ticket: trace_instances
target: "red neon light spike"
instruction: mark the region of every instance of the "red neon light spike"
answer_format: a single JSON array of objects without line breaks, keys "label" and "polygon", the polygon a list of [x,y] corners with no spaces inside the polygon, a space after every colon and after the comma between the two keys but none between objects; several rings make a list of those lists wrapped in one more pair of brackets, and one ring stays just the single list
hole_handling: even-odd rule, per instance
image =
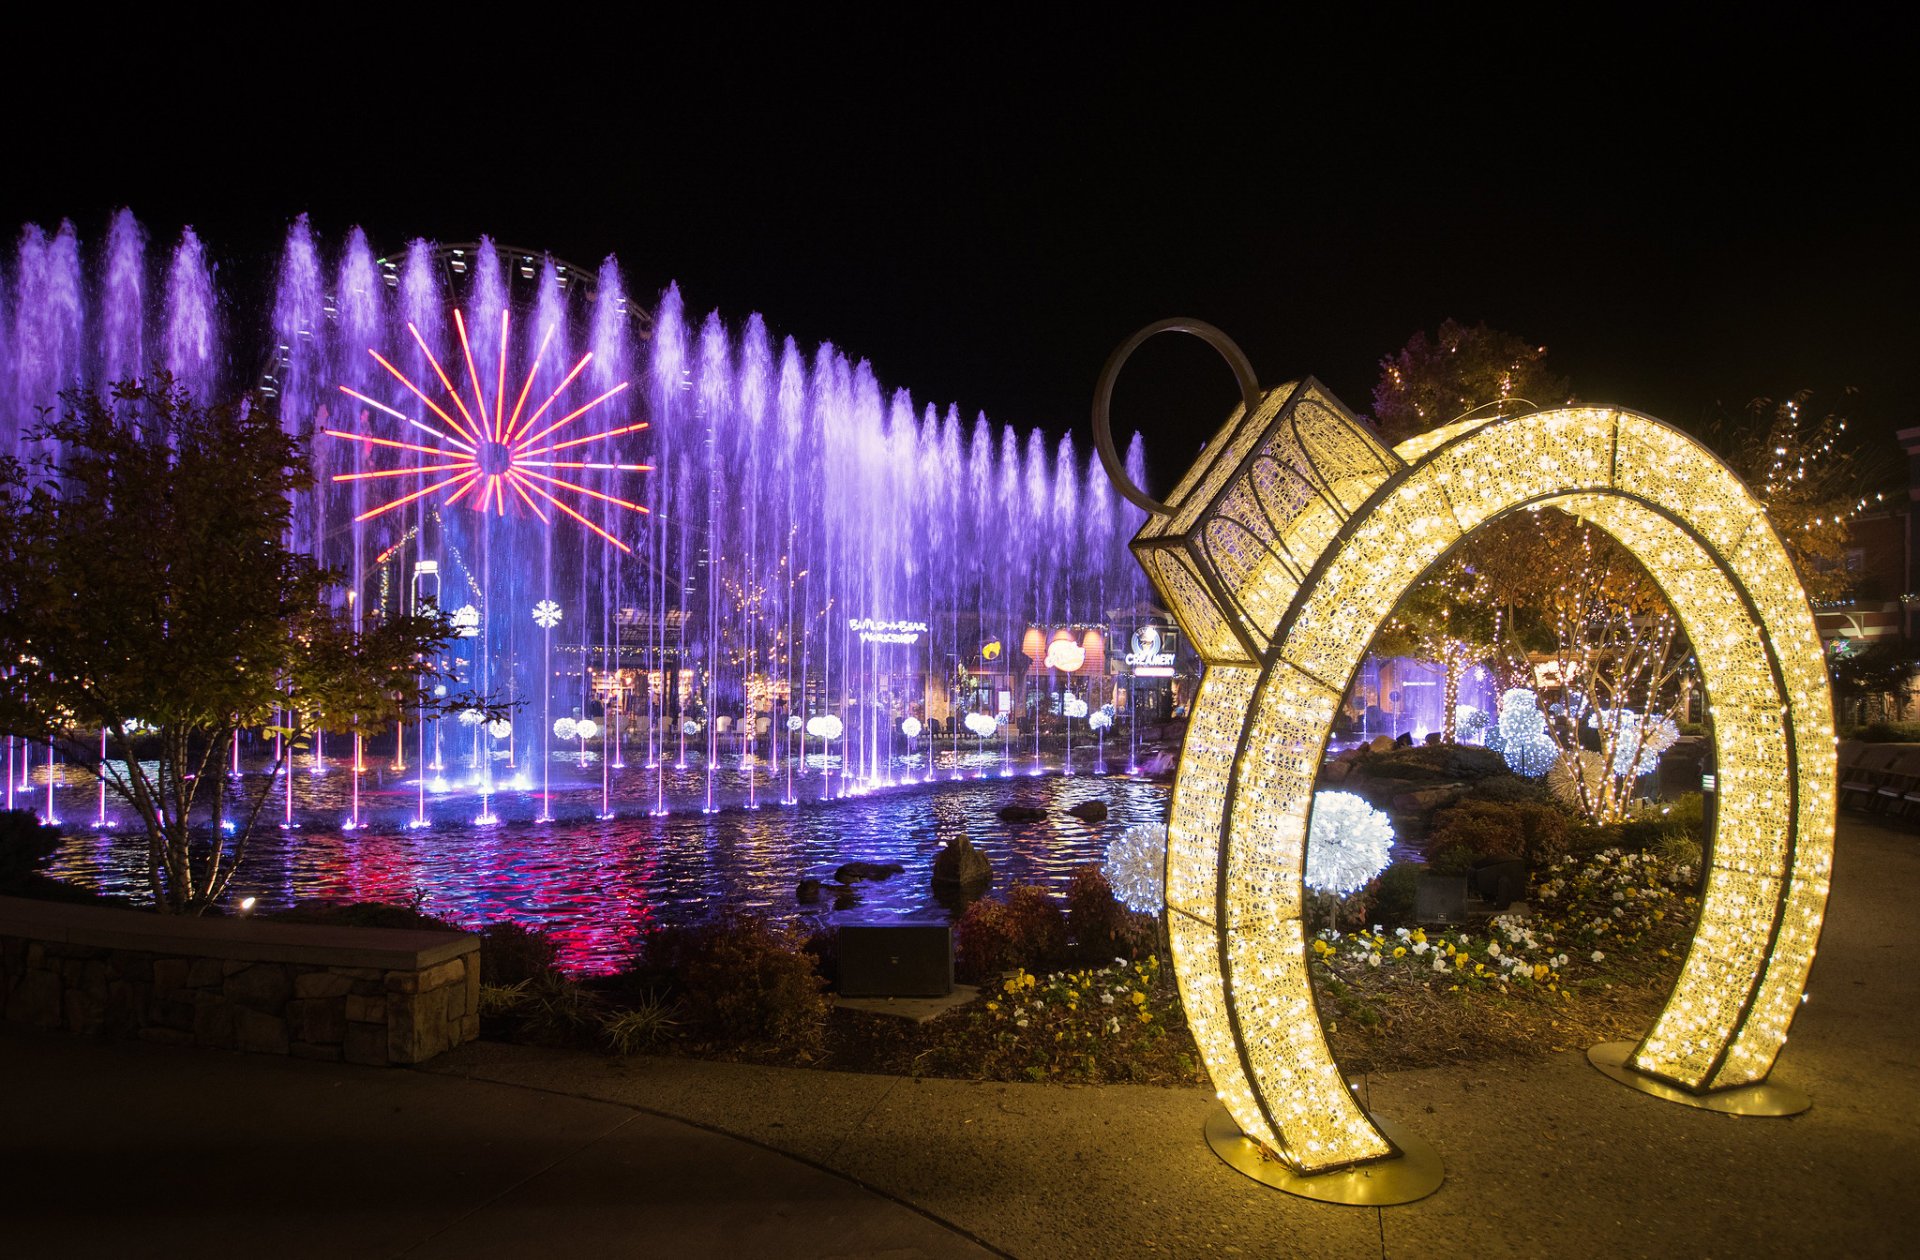
[{"label": "red neon light spike", "polygon": [[504,403],[508,342],[509,312],[504,308],[501,313],[501,329],[498,377],[495,401],[494,432],[496,442],[504,442]]},{"label": "red neon light spike", "polygon": [[645,421],[635,424],[530,450],[519,447],[513,453],[517,457],[552,453],[575,446],[606,438],[610,438],[650,427]]},{"label": "red neon light spike", "polygon": [[524,439],[527,444],[545,437],[610,398],[629,388],[629,381],[621,383],[572,412],[535,436]]},{"label": "red neon light spike", "polygon": [[[407,326],[451,399],[467,423],[464,431],[477,442],[485,442],[483,429],[466,409],[464,402],[415,325],[409,322]],[[456,309],[455,314],[457,321],[460,314]]]},{"label": "red neon light spike", "polygon": [[479,470],[476,468],[451,478],[430,485],[364,513],[354,518],[356,524],[417,499],[434,491],[478,475]]},{"label": "red neon light spike", "polygon": [[[549,396],[527,421],[522,432],[532,427],[588,364],[593,357],[592,352],[587,352],[573,367]],[[509,445],[518,440],[517,435],[509,435]]]},{"label": "red neon light spike", "polygon": [[542,523],[550,525],[550,519],[539,507],[527,493],[518,476],[510,470],[506,475],[506,479],[529,508]]},{"label": "red neon light spike", "polygon": [[[444,506],[451,507],[476,485],[480,485],[484,479],[477,479],[469,481],[447,499]],[[475,473],[479,473],[476,468]]]},{"label": "red neon light spike", "polygon": [[643,506],[541,473],[528,472],[524,475],[539,478],[551,484],[609,502],[647,515],[650,511]]},{"label": "red neon light spike", "polygon": [[462,449],[472,452],[474,448],[468,444],[410,417],[399,411],[346,386],[338,386],[342,392],[387,414],[404,421]]},{"label": "red neon light spike", "polygon": [[541,487],[530,483],[530,488],[580,523],[586,526],[626,553],[631,554],[632,548],[589,520]]},{"label": "red neon light spike", "polygon": [[516,465],[526,467],[561,468],[618,471],[655,471],[654,466],[648,465],[595,462],[581,462],[530,460],[515,460]]},{"label": "red neon light spike", "polygon": [[[528,371],[511,417],[503,430],[510,436],[517,427],[525,404],[545,353],[557,328],[550,325]],[[502,438],[503,443],[509,439]]]},{"label": "red neon light spike", "polygon": [[502,518],[505,514],[505,481],[504,474],[499,474],[495,476],[496,504],[496,514]]},{"label": "red neon light spike", "polygon": [[359,480],[423,474],[427,473],[467,467],[472,465],[473,461],[465,460],[457,463],[447,464],[424,465],[415,467],[334,475],[331,479],[335,482],[346,482]]},{"label": "red neon light spike", "polygon": [[330,429],[326,429],[322,431],[327,435],[355,441],[425,453],[440,458],[445,458],[453,453],[441,448],[432,448],[419,445]]},{"label": "red neon light spike", "polygon": [[420,388],[376,351],[370,349],[369,354],[384,368],[404,385],[430,409],[452,428],[471,438],[471,432],[464,428],[426,395]]},{"label": "red neon light spike", "polygon": [[484,435],[488,432],[489,426],[487,422],[488,410],[467,334],[462,313],[458,307],[453,310],[454,320],[466,365],[474,388],[477,413],[480,419],[475,428]]}]

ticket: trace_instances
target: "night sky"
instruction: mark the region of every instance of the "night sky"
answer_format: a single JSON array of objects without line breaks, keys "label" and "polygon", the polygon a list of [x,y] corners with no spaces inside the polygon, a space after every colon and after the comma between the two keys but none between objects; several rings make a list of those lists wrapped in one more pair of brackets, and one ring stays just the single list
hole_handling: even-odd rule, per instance
[{"label": "night sky", "polygon": [[[1267,383],[1310,372],[1364,412],[1383,355],[1448,317],[1514,331],[1543,344],[1582,399],[1629,404],[1689,427],[1753,397],[1813,388],[1822,407],[1850,385],[1858,429],[1872,436],[1920,422],[1905,386],[1917,332],[1912,32],[1865,16],[1764,30],[1674,25],[1622,31],[1597,13],[1585,28],[1412,26],[1367,14],[1346,29],[1248,28],[1129,17],[1114,10],[1097,21],[991,15],[986,26],[840,32],[721,22],[719,30],[568,31],[549,48],[531,31],[420,41],[396,32],[307,63],[300,36],[275,35],[272,55],[101,53],[83,66],[29,67],[4,87],[18,128],[0,193],[0,226],[70,217],[96,241],[113,206],[129,203],[162,243],[191,221],[214,250],[230,295],[268,285],[286,220],[305,209],[328,242],[359,222],[382,250],[419,235],[450,242],[489,234],[584,264],[616,253],[636,295],[678,279],[691,312],[764,313],[776,332],[837,343],[917,398],[1084,438],[1091,387],[1109,349],[1141,324],[1175,313],[1210,319],[1238,339]],[[1165,337],[1137,356],[1121,381],[1117,427],[1144,429],[1161,489],[1233,401],[1230,377],[1196,341]]]}]

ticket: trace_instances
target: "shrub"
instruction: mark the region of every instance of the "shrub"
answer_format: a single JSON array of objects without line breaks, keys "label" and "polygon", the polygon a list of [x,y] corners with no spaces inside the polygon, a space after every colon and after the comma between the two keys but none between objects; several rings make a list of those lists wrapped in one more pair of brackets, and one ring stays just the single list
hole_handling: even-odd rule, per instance
[{"label": "shrub", "polygon": [[511,921],[503,921],[486,926],[480,933],[481,946],[480,955],[482,984],[503,987],[534,979],[554,971],[558,945],[544,928],[527,927]]},{"label": "shrub", "polygon": [[974,983],[1014,967],[1037,968],[1065,953],[1067,923],[1061,909],[1042,888],[1018,884],[1009,890],[1005,902],[983,899],[970,905],[955,927],[958,974],[963,981]]},{"label": "shrub", "polygon": [[1392,863],[1372,882],[1367,891],[1370,901],[1370,921],[1389,927],[1414,924],[1417,887],[1422,868],[1416,863],[1401,861]]},{"label": "shrub", "polygon": [[656,994],[649,994],[627,1009],[608,1016],[603,1020],[603,1030],[612,1052],[625,1056],[656,1049],[671,1040],[680,1023],[677,1004]]},{"label": "shrub", "polygon": [[60,845],[62,834],[58,827],[41,824],[35,814],[25,810],[0,811],[0,893],[12,893],[25,890],[52,860]]},{"label": "shrub", "polygon": [[332,903],[311,901],[298,903],[291,907],[262,917],[275,921],[334,926],[464,932],[460,925],[420,911],[418,902],[408,905],[376,902]]},{"label": "shrub", "polygon": [[1152,952],[1158,927],[1151,916],[1134,912],[1123,905],[1114,897],[1109,883],[1098,865],[1088,864],[1074,869],[1067,897],[1067,926],[1080,956],[1089,959],[1136,959]]},{"label": "shrub", "polygon": [[1463,799],[1481,800],[1505,804],[1532,803],[1551,804],[1553,800],[1551,789],[1544,781],[1513,774],[1491,776],[1474,784]]},{"label": "shrub", "polygon": [[1501,754],[1474,745],[1454,744],[1437,744],[1400,747],[1384,753],[1367,755],[1361,762],[1366,774],[1372,777],[1407,781],[1454,782],[1479,780],[1512,775]]},{"label": "shrub", "polygon": [[1904,722],[1899,723],[1881,721],[1841,731],[1842,737],[1867,743],[1910,742],[1920,742],[1920,723]]},{"label": "shrub", "polygon": [[[1431,833],[1433,857],[1438,858],[1443,851],[1462,850],[1473,859],[1519,859],[1537,868],[1564,857],[1569,851],[1571,829],[1566,814],[1556,807],[1538,800],[1519,800],[1511,803],[1467,798],[1437,813]],[[1448,860],[1457,866],[1458,858]]]},{"label": "shrub", "polygon": [[823,1048],[828,1007],[814,963],[795,932],[750,915],[730,916],[681,937],[680,945],[699,943],[700,949],[683,953],[678,969],[682,998],[690,1021],[706,1035],[729,1046],[746,1049],[772,1048],[804,1055],[818,1054]]},{"label": "shrub", "polygon": [[543,1044],[562,1046],[584,1046],[596,1040],[602,1027],[603,1007],[598,997],[564,975],[551,970],[526,981],[522,997],[510,1010],[520,1019],[520,1035],[528,1040]]}]

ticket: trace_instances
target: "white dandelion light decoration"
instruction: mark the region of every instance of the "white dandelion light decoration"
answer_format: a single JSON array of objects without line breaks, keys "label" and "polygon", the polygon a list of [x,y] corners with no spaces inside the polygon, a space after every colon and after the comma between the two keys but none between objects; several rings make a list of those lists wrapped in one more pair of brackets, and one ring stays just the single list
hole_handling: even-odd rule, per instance
[{"label": "white dandelion light decoration", "polygon": [[1069,694],[1064,697],[1062,706],[1065,717],[1070,718],[1086,718],[1089,713],[1089,706],[1084,699],[1076,695]]},{"label": "white dandelion light decoration", "polygon": [[844,730],[843,722],[835,715],[827,714],[809,719],[806,725],[807,734],[826,741],[830,741],[840,738]]},{"label": "white dandelion light decoration", "polygon": [[461,711],[458,719],[462,725],[473,727],[480,725],[487,720],[483,710],[475,708],[468,708]]},{"label": "white dandelion light decoration", "polygon": [[555,721],[553,725],[554,736],[563,741],[570,741],[576,738],[577,732],[577,722],[571,718],[564,717]]},{"label": "white dandelion light decoration", "polygon": [[1163,825],[1141,824],[1126,828],[1109,844],[1102,870],[1116,898],[1131,909],[1140,913],[1159,914],[1165,905],[1167,830]]},{"label": "white dandelion light decoration", "polygon": [[1328,791],[1315,793],[1307,845],[1304,881],[1312,889],[1342,897],[1364,886],[1389,863],[1394,834],[1387,816],[1355,793]]},{"label": "white dandelion light decoration", "polygon": [[504,719],[497,719],[488,723],[488,732],[497,739],[504,739],[511,735],[513,729],[511,721]]},{"label": "white dandelion light decoration", "polygon": [[804,723],[803,719],[797,715],[789,717],[786,724],[789,731],[794,732],[798,732],[803,729]]},{"label": "white dandelion light decoration", "polygon": [[575,736],[582,740],[592,740],[600,734],[600,727],[594,721],[583,719],[576,722],[575,727]]},{"label": "white dandelion light decoration", "polygon": [[1509,767],[1518,775],[1537,778],[1548,773],[1559,759],[1561,749],[1545,731],[1545,719],[1539,710],[1536,692],[1526,688],[1511,688],[1501,695],[1499,715],[1500,750]]},{"label": "white dandelion light decoration", "polygon": [[909,739],[917,738],[923,729],[919,719],[912,717],[907,717],[901,724],[902,733]]},{"label": "white dandelion light decoration", "polygon": [[1098,731],[1103,731],[1110,728],[1113,724],[1113,716],[1103,709],[1092,713],[1088,717],[1088,724],[1091,729]]},{"label": "white dandelion light decoration", "polygon": [[980,738],[991,737],[997,731],[997,724],[992,716],[979,713],[968,713],[964,719],[964,724],[967,730]]}]

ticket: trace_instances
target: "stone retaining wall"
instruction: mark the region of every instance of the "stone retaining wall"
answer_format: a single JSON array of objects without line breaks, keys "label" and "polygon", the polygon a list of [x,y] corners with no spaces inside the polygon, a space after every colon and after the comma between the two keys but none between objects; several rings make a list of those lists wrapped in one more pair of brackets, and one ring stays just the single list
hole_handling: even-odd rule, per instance
[{"label": "stone retaining wall", "polygon": [[415,1064],[478,1036],[479,938],[469,934],[270,923],[251,919],[198,919],[0,897],[0,1011],[6,1022],[71,1032],[369,1064]]}]

